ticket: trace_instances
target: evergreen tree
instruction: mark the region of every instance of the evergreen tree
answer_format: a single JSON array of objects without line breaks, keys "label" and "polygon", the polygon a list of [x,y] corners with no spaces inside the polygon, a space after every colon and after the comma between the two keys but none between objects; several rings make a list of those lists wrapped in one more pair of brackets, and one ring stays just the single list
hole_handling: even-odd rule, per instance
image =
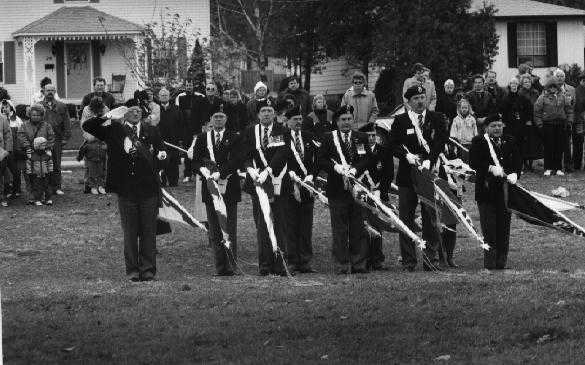
[{"label": "evergreen tree", "polygon": [[189,68],[187,71],[187,79],[191,79],[193,81],[194,89],[195,91],[203,93],[205,92],[206,79],[205,70],[205,60],[202,48],[198,39],[197,38],[191,57],[191,63]]}]

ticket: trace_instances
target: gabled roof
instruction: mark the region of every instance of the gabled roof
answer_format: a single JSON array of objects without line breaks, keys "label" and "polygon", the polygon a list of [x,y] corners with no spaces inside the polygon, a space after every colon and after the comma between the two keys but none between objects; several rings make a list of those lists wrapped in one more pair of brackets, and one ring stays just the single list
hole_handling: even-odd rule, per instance
[{"label": "gabled roof", "polygon": [[493,4],[497,10],[494,16],[497,18],[510,17],[585,17],[585,11],[578,9],[530,0],[472,0],[471,9],[474,10],[478,10],[484,6],[484,3],[488,5]]},{"label": "gabled roof", "polygon": [[88,35],[119,35],[138,34],[143,30],[142,26],[106,13],[89,6],[75,7],[62,7],[47,15],[29,24],[13,33],[13,37],[26,36],[43,36]]}]

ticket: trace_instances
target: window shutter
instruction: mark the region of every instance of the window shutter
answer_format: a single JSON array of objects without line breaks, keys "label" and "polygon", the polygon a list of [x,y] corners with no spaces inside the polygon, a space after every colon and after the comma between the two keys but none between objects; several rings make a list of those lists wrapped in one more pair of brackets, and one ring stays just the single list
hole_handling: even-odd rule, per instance
[{"label": "window shutter", "polygon": [[56,65],[57,85],[56,83],[57,90],[59,90],[62,97],[66,95],[65,67],[64,48],[64,42],[60,41],[55,43],[56,59]]},{"label": "window shutter", "polygon": [[56,4],[60,3],[64,3],[64,0],[54,0],[55,5]]},{"label": "window shutter", "polygon": [[15,42],[10,41],[8,42],[4,42],[4,84],[16,84],[16,67]]},{"label": "window shutter", "polygon": [[98,41],[93,41],[91,42],[92,54],[92,61],[93,73],[93,77],[101,76],[101,61],[100,42]]},{"label": "window shutter", "polygon": [[552,67],[558,65],[558,54],[557,31],[557,22],[552,22],[550,23],[546,23],[546,33],[547,55],[547,62],[548,60],[547,66]]},{"label": "window shutter", "polygon": [[517,61],[517,23],[507,23],[507,30],[508,52],[508,58],[509,68],[515,68],[518,66]]},{"label": "window shutter", "polygon": [[90,3],[99,3],[99,0],[90,0]]}]

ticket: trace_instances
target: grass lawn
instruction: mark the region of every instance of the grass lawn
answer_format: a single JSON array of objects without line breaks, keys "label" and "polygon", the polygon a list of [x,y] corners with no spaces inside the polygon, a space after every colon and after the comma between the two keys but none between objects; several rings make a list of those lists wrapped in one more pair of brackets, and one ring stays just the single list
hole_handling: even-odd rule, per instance
[{"label": "grass lawn", "polygon": [[[0,281],[2,296],[4,364],[436,364],[585,364],[585,240],[529,225],[513,217],[509,265],[514,269],[502,272],[482,271],[482,251],[464,230],[459,230],[456,258],[462,268],[442,273],[403,273],[397,259],[398,251],[397,234],[385,234],[385,251],[390,272],[346,276],[334,275],[330,251],[329,211],[316,202],[314,231],[315,267],[320,274],[300,275],[294,278],[257,277],[255,233],[249,196],[239,205],[239,240],[240,264],[245,275],[228,278],[215,278],[212,255],[203,232],[174,225],[174,233],[159,238],[158,281],[153,283],[126,283],[116,197],[83,195],[78,181],[82,171],[76,170],[64,176],[66,196],[56,198],[54,207],[29,207],[21,200],[0,211]],[[585,202],[584,172],[545,179],[532,173],[520,180],[527,188],[545,193],[561,185],[571,191],[570,201]],[[193,205],[192,186],[183,184],[171,192],[190,209]],[[479,228],[473,189],[469,187],[464,204]],[[567,212],[578,224],[585,224],[582,211]]]}]

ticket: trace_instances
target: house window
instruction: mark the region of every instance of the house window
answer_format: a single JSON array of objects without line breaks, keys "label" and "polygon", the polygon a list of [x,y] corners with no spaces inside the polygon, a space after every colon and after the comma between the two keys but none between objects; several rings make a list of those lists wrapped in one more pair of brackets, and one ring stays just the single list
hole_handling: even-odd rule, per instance
[{"label": "house window", "polygon": [[544,23],[519,23],[517,26],[517,52],[518,64],[528,62],[532,62],[535,67],[547,67],[547,50],[546,27]]}]

